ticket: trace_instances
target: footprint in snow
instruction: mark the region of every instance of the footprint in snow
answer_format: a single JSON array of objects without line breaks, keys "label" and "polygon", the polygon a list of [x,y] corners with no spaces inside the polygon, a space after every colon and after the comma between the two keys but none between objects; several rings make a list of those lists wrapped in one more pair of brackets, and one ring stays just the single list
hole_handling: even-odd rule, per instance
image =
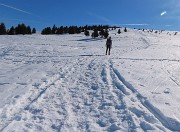
[{"label": "footprint in snow", "polygon": [[13,98],[17,98],[16,99],[20,97],[20,95],[17,95]]},{"label": "footprint in snow", "polygon": [[170,94],[170,89],[168,88],[167,87],[164,91],[165,94]]}]

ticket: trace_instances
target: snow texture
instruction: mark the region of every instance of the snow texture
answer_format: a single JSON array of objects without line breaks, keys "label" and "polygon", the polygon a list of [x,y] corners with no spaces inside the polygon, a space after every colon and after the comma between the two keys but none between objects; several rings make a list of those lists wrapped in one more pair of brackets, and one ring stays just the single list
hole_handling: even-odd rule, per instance
[{"label": "snow texture", "polygon": [[115,131],[126,132],[139,132],[148,131],[161,132],[180,131],[180,95],[180,68],[179,64],[180,58],[180,35],[173,35],[175,32],[168,31],[164,31],[160,34],[150,33],[132,29],[128,29],[127,33],[116,34],[118,30],[109,31],[113,41],[111,55],[105,55],[105,39],[93,39],[82,34],[74,35],[48,35],[50,36],[36,34],[34,35],[0,36],[0,126],[0,131],[5,132],[58,132],[63,131],[82,132],[89,131],[95,132],[106,131],[111,132]]}]

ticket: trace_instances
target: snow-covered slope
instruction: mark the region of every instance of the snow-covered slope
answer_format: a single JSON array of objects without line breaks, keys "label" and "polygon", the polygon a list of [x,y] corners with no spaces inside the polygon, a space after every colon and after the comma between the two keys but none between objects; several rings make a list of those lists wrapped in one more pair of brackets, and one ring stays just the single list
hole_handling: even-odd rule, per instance
[{"label": "snow-covered slope", "polygon": [[174,36],[172,31],[168,35],[166,31],[160,34],[151,33],[129,29],[127,33],[117,34],[117,30],[110,32],[113,42],[112,52],[110,56],[105,55],[105,39],[92,39],[83,35],[54,35],[44,36],[40,35],[10,36],[0,36],[0,117],[0,131],[8,132],[35,131],[51,132],[56,131],[116,131],[164,131],[180,131],[180,95],[180,68],[179,64],[180,58],[180,34]]}]

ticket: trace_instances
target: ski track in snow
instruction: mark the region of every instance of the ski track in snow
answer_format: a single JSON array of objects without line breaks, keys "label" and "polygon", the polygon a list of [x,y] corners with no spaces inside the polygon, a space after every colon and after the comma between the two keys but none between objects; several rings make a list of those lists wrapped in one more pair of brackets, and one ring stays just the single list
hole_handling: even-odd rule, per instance
[{"label": "ski track in snow", "polygon": [[[179,62],[179,60],[168,58],[159,59],[153,58],[147,58],[116,57],[100,55],[93,55],[93,53],[83,53],[80,55],[70,55],[62,54],[53,47],[47,50],[44,48],[30,52],[22,50],[16,45],[17,47],[0,48],[0,59],[16,63],[21,63],[26,64],[19,67],[14,67],[19,71],[29,65],[50,63],[50,65],[57,70],[49,72],[46,77],[41,78],[41,82],[34,82],[31,86],[24,82],[16,82],[16,85],[28,86],[29,90],[22,95],[17,95],[0,110],[0,131],[59,131],[110,131],[139,131],[180,131],[180,122],[173,117],[171,118],[165,115],[161,110],[148,100],[148,98],[141,94],[136,87],[126,80],[114,61],[116,60],[125,61],[156,61],[161,62],[163,70],[167,77],[179,87],[180,87],[178,79],[165,67],[164,62],[168,61]],[[147,49],[153,46],[153,42],[145,33],[139,32],[139,37],[132,40],[136,39],[144,45],[139,45],[135,48],[122,50],[121,55]],[[43,37],[39,40],[45,42],[41,44],[39,43],[35,45],[48,46],[47,40],[54,44],[60,41]],[[68,47],[72,51],[76,50],[74,45],[69,46],[63,41],[61,42],[61,47]],[[29,40],[38,39],[35,37],[26,36],[25,39]],[[79,46],[80,49],[84,50],[86,46]],[[10,85],[11,83],[2,83],[0,85]],[[152,35],[149,37],[155,37],[158,35]],[[17,57],[11,58],[14,54]]]},{"label": "ski track in snow", "polygon": [[[163,131],[165,130],[164,127],[171,130],[174,131],[179,131],[180,129],[180,123],[175,120],[171,119],[170,119],[164,115],[161,111],[156,108],[144,97],[128,82],[121,76],[117,69],[114,68],[112,64],[112,68],[114,73],[117,77],[121,84],[120,84],[119,83],[116,87],[120,89],[124,88],[123,89],[122,92],[127,94],[125,94],[126,96],[130,94],[123,91],[126,91],[124,90],[125,88],[130,90],[132,93],[133,97],[130,97],[131,101],[139,101],[137,102],[141,104],[139,104],[135,105],[140,107],[140,109],[137,109],[137,107],[132,108],[128,108],[132,110],[130,111],[137,115],[138,116],[143,115],[146,122],[145,124],[141,122],[143,124],[142,127],[142,128],[146,128],[147,127],[153,130],[156,129],[150,125],[148,125],[148,123],[158,125],[158,122],[162,124],[165,127],[156,126],[162,129]],[[147,114],[144,110],[143,112],[142,110],[144,106],[144,109],[148,109],[145,111],[147,111],[151,114]],[[120,85],[124,85],[124,87]],[[143,130],[146,131],[146,129]],[[172,79],[171,76],[170,78]],[[114,84],[116,84],[115,82]],[[127,104],[126,102],[125,104]],[[134,97],[135,96],[137,97]]]}]

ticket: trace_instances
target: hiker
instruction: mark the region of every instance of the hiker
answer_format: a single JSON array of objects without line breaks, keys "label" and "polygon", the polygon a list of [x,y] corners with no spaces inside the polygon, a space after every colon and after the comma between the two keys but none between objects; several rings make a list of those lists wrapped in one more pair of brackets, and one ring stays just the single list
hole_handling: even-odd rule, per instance
[{"label": "hiker", "polygon": [[[106,42],[106,54],[107,56],[107,51],[109,55],[110,55],[110,50],[112,46],[112,42],[111,37],[109,37]],[[108,51],[109,50],[109,53]]]}]

